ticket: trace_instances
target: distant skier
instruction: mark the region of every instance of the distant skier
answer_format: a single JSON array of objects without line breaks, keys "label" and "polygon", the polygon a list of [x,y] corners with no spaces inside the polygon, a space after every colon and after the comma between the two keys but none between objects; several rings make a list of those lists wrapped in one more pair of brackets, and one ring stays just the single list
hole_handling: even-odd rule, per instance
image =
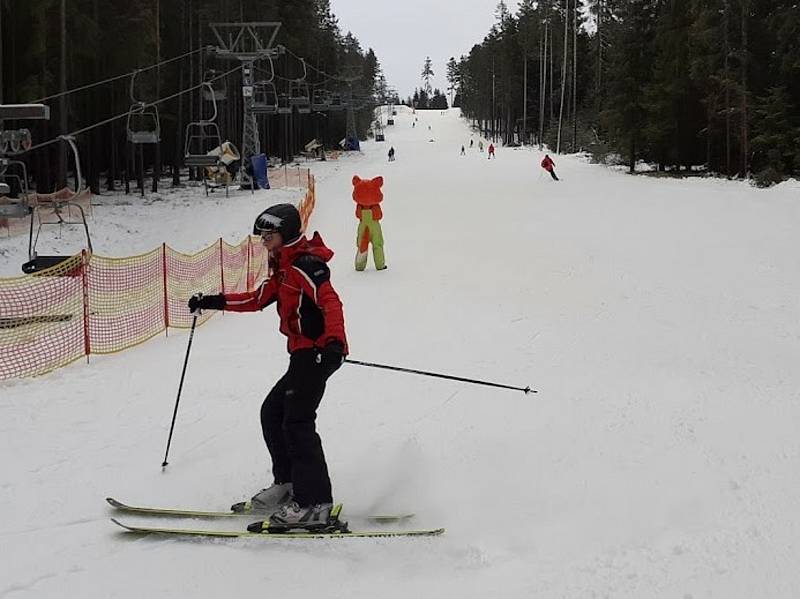
[{"label": "distant skier", "polygon": [[560,181],[556,174],[554,168],[555,164],[553,160],[546,154],[544,158],[541,162],[541,167],[545,169],[551,176],[555,181]]},{"label": "distant skier", "polygon": [[390,162],[395,161],[395,150],[392,145],[389,150],[388,153],[388,161]]},{"label": "distant skier", "polygon": [[488,157],[489,159],[496,158],[495,153],[495,146],[491,142],[488,148]]},{"label": "distant skier", "polygon": [[261,310],[276,302],[280,320],[279,331],[288,337],[289,364],[287,372],[280,378],[264,400],[260,413],[263,436],[272,460],[274,483],[245,502],[231,506],[234,511],[270,514],[270,523],[282,528],[323,526],[328,522],[332,505],[331,484],[320,438],[315,429],[316,412],[324,393],[327,379],[341,366],[348,352],[342,304],[330,281],[330,270],[327,264],[334,255],[316,232],[310,241],[301,231],[301,216],[293,204],[278,204],[264,210],[254,222],[253,234],[260,236],[275,268],[274,274],[254,291],[213,295],[194,294],[188,302],[190,313],[205,309],[245,312]]},{"label": "distant skier", "polygon": [[482,153],[484,148],[482,140],[480,141],[479,142],[479,152],[481,152]]},{"label": "distant skier", "polygon": [[428,129],[430,132],[431,128],[431,125],[428,125]]},{"label": "distant skier", "polygon": [[474,139],[470,139],[470,141],[469,145],[470,149],[472,149],[474,145]]},{"label": "distant skier", "polygon": [[412,122],[412,128],[416,128],[415,127],[416,122]]}]

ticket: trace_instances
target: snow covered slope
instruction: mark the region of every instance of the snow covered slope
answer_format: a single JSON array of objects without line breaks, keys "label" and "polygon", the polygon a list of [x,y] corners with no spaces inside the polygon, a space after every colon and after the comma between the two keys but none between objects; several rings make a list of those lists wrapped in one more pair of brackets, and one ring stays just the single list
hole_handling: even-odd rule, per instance
[{"label": "snow covered slope", "polygon": [[[436,539],[242,542],[128,539],[107,521],[106,494],[131,502],[222,508],[267,484],[269,465],[258,422],[259,403],[288,362],[274,312],[217,316],[196,333],[168,470],[160,467],[187,337],[179,331],[119,355],[71,365],[46,377],[0,384],[0,544],[0,597],[365,597],[800,597],[800,373],[800,287],[800,191],[794,182],[764,192],[726,181],[635,178],[573,158],[556,157],[559,184],[538,169],[539,152],[500,148],[493,162],[475,149],[459,157],[471,134],[455,111],[417,114],[401,111],[383,143],[364,143],[365,154],[319,166],[318,207],[312,222],[335,252],[332,279],[344,300],[352,357],[535,387],[536,396],[345,365],[331,381],[318,417],[337,497],[353,512],[414,510],[418,526],[446,526],[447,535]],[[355,224],[350,178],[384,175],[384,230],[388,271],[354,272]],[[217,236],[243,237],[258,209],[276,193],[251,205],[237,198],[237,210],[219,210],[202,201],[175,210],[200,223],[212,209],[219,229],[203,224],[197,248]],[[161,237],[179,248],[187,232],[159,218],[149,220]],[[386,163],[386,153],[393,144],[398,161]]]}]

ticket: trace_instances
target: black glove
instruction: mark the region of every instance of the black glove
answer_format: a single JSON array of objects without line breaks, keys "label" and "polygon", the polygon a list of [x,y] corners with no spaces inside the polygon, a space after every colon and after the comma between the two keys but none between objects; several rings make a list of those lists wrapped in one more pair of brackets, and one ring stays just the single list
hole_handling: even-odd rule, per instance
[{"label": "black glove", "polygon": [[344,351],[344,344],[338,340],[330,340],[321,351],[320,354],[322,364],[328,369],[331,374],[337,370],[343,363],[345,358]]},{"label": "black glove", "polygon": [[204,295],[201,293],[196,293],[188,300],[188,306],[190,313],[194,313],[198,311],[206,309],[219,310],[223,310],[225,306],[225,298],[223,294],[213,295]]}]

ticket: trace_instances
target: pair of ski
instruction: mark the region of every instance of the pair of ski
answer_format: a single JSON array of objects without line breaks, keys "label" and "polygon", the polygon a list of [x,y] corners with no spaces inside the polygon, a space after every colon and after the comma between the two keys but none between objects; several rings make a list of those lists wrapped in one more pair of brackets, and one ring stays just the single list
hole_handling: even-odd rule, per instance
[{"label": "pair of ski", "polygon": [[[144,534],[157,534],[169,536],[241,538],[285,539],[336,538],[364,538],[434,536],[444,533],[444,528],[411,530],[380,530],[350,531],[347,524],[339,519],[342,504],[338,504],[334,508],[329,526],[319,530],[275,531],[270,529],[268,522],[254,522],[248,526],[246,530],[231,530],[193,529],[169,527],[138,526],[126,524],[114,518],[112,522],[131,533]],[[125,504],[110,497],[106,499],[110,506],[122,513],[144,516],[210,519],[239,519],[248,515],[231,511],[204,511],[181,509],[136,506]],[[397,515],[381,515],[366,517],[368,521],[378,524],[388,524],[405,522],[412,518],[414,514],[399,514]]]}]

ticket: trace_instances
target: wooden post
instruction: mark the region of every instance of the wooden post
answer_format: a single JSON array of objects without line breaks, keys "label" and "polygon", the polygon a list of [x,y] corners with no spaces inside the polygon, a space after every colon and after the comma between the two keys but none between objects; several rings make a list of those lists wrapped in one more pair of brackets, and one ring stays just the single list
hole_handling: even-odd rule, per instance
[{"label": "wooden post", "polygon": [[82,263],[81,267],[83,299],[83,313],[84,335],[84,350],[87,360],[87,364],[89,361],[89,356],[91,352],[90,332],[89,313],[90,315],[89,304],[88,272],[90,257],[86,249],[81,251],[81,259]]},{"label": "wooden post", "polygon": [[253,287],[251,268],[252,241],[252,236],[248,235],[247,240],[247,266],[246,283],[247,291],[250,291]]},{"label": "wooden post", "polygon": [[220,275],[220,285],[221,293],[225,294],[224,271],[223,248],[223,239],[219,237],[219,243],[218,241],[219,249],[219,253]]},{"label": "wooden post", "polygon": [[170,325],[169,316],[168,278],[167,259],[167,248],[166,243],[162,243],[162,273],[163,289],[164,311],[165,334],[168,336],[168,330]]}]

